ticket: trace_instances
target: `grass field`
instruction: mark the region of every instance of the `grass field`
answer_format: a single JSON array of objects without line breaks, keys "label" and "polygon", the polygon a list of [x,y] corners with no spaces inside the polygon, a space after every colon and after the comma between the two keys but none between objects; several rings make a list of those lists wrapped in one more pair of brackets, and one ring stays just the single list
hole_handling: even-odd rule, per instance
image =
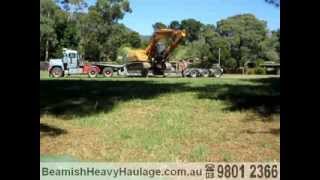
[{"label": "grass field", "polygon": [[41,157],[59,156],[70,157],[80,160],[123,162],[184,161],[188,162],[207,161],[271,161],[280,159],[280,77],[227,75],[220,79],[210,78],[115,78],[107,79],[103,78],[89,79],[85,77],[77,77],[57,79],[49,79],[46,72],[40,72],[40,133]]}]

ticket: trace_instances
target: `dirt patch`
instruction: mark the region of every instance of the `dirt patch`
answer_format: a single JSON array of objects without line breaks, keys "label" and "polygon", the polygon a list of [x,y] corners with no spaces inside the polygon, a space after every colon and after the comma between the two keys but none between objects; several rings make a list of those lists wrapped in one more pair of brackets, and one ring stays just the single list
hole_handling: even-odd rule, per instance
[{"label": "dirt patch", "polygon": [[[41,137],[40,140],[40,154],[66,155],[70,155],[80,159],[81,160],[87,159],[94,160],[102,160],[106,155],[108,151],[106,146],[102,139],[103,135],[98,129],[92,128],[82,128],[72,127],[64,127],[64,131],[59,128],[60,131],[65,132],[52,136],[48,135],[44,135],[44,133],[40,132]],[[49,125],[52,126],[54,125]]]}]

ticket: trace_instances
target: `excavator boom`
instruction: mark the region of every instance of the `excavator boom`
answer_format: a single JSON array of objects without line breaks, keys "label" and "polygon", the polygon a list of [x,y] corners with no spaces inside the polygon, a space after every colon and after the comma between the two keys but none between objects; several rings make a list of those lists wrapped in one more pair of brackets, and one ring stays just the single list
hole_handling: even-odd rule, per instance
[{"label": "excavator boom", "polygon": [[156,56],[157,51],[156,46],[159,41],[163,39],[169,39],[173,42],[164,50],[163,55],[163,57],[166,59],[169,55],[178,45],[181,40],[186,36],[186,32],[184,30],[164,29],[157,29],[152,36],[146,49],[139,49],[133,50],[128,53],[128,59],[132,61],[149,61]]},{"label": "excavator boom", "polygon": [[150,59],[154,57],[156,52],[156,46],[158,42],[162,39],[166,39],[167,38],[171,40],[172,42],[172,44],[167,47],[164,51],[164,55],[166,59],[175,47],[176,48],[178,44],[181,40],[183,38],[186,36],[186,32],[183,30],[165,29],[158,29],[153,35],[148,46],[147,45],[146,51],[145,49],[147,55]]}]

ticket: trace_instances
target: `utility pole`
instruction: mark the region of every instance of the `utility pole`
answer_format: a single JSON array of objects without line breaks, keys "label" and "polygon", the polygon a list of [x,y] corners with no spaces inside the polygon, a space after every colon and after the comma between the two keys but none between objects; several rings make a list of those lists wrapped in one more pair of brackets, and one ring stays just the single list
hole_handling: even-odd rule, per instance
[{"label": "utility pole", "polygon": [[220,52],[221,48],[219,48],[219,58],[218,56],[219,65],[220,67]]}]

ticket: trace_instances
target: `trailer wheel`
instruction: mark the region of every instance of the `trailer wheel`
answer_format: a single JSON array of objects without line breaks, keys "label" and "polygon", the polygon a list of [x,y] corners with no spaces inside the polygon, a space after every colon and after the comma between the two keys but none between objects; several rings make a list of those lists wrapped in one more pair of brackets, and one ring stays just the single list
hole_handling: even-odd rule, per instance
[{"label": "trailer wheel", "polygon": [[141,72],[142,77],[148,77],[148,69],[143,69]]},{"label": "trailer wheel", "polygon": [[94,78],[97,77],[97,73],[98,74],[96,69],[94,68],[93,68],[89,71],[88,75],[90,78]]},{"label": "trailer wheel", "polygon": [[104,77],[112,77],[113,73],[113,72],[112,68],[105,67],[103,70],[103,73]]},{"label": "trailer wheel", "polygon": [[213,76],[217,78],[221,77],[222,75],[222,71],[219,69],[215,69],[213,73]]},{"label": "trailer wheel", "polygon": [[196,78],[198,76],[198,72],[196,70],[192,70],[190,73],[190,75],[192,78]]},{"label": "trailer wheel", "polygon": [[202,75],[204,77],[209,77],[209,71],[207,70],[203,70]]},{"label": "trailer wheel", "polygon": [[63,70],[59,67],[54,67],[51,71],[50,73],[52,77],[57,78],[64,76],[63,75]]}]

